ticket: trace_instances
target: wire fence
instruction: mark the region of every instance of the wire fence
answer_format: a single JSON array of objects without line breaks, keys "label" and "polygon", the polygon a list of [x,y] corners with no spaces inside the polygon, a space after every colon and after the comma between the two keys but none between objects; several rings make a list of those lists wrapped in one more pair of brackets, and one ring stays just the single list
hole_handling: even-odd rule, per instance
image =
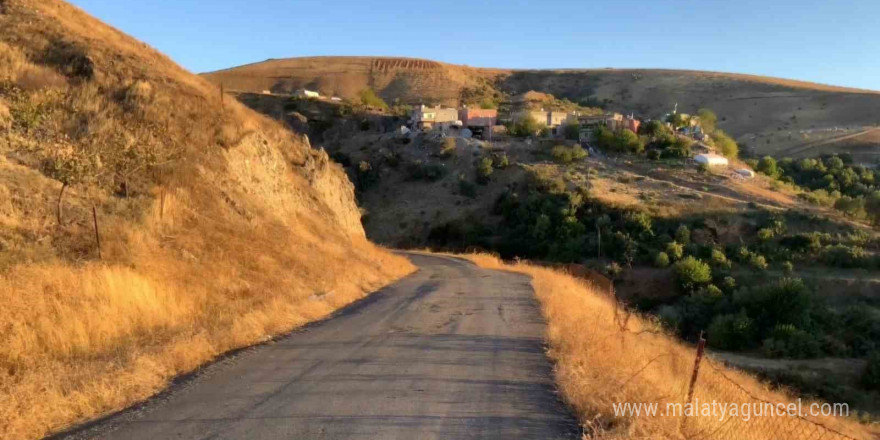
[{"label": "wire fence", "polygon": [[[664,417],[670,417],[669,407],[679,411],[676,416],[682,438],[690,439],[747,440],[863,440],[862,433],[846,433],[850,430],[835,416],[846,415],[842,407],[831,404],[790,398],[755,379],[704,355],[705,341],[701,335],[695,350],[690,352],[670,347],[654,349],[642,365],[636,367],[622,387],[641,376],[654,374],[669,379],[666,389],[671,389],[673,394],[658,397]],[[611,279],[598,280],[602,275],[579,265],[552,265],[571,274],[587,280],[600,291],[608,292],[614,305],[614,320],[619,330],[621,348],[625,350],[639,350],[650,344],[658,345],[658,338],[670,337],[661,327],[635,325],[631,321],[633,315],[615,294]],[[733,405],[738,407],[735,414],[731,410]]]}]

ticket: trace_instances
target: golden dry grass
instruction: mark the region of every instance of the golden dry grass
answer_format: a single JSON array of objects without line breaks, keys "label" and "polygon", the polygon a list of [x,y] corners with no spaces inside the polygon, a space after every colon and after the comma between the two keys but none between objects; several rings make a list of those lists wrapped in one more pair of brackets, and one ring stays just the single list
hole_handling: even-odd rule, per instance
[{"label": "golden dry grass", "polygon": [[[463,255],[481,267],[526,273],[532,277],[532,284],[548,324],[549,355],[555,363],[556,380],[564,398],[596,438],[743,438],[772,440],[814,438],[808,436],[814,425],[790,418],[754,418],[748,422],[732,418],[725,424],[712,417],[691,417],[683,426],[681,417],[623,417],[614,415],[612,404],[620,402],[684,402],[696,350],[663,333],[654,322],[639,316],[624,317],[610,297],[596,291],[584,281],[555,270],[521,263],[506,264],[493,256],[482,254]],[[710,359],[704,361],[694,395],[701,403],[712,401],[742,403],[756,400],[730,384],[734,381],[752,395],[770,402],[792,403],[793,397],[770,389],[750,375],[728,368]],[[871,428],[843,418],[819,417],[812,420],[856,438],[868,439],[877,434]],[[828,434],[825,438],[838,438]]]},{"label": "golden dry grass", "polygon": [[[151,396],[176,375],[190,371],[226,351],[259,342],[321,317],[414,270],[411,263],[365,241],[351,183],[323,152],[311,149],[305,140],[227,98],[222,104],[217,89],[180,68],[162,55],[59,0],[4,0],[0,27],[0,132],[0,439],[31,439]],[[62,222],[58,222],[55,203],[65,182]],[[101,235],[100,258],[91,211],[96,211]]]}]

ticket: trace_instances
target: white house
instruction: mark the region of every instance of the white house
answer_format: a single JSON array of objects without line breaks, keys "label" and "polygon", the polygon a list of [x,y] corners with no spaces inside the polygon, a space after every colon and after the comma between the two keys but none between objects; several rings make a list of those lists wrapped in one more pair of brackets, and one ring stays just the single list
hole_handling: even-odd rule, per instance
[{"label": "white house", "polygon": [[299,89],[294,92],[294,96],[306,98],[317,98],[321,96],[318,92],[305,89]]},{"label": "white house", "polygon": [[707,153],[705,154],[699,154],[695,156],[695,161],[699,164],[710,166],[728,166],[728,159],[723,156],[715,154]]}]

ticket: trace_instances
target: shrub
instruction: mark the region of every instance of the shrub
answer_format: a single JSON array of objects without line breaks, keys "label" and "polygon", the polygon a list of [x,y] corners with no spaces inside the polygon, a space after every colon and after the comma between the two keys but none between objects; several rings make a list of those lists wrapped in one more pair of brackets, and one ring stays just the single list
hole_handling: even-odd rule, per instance
[{"label": "shrub", "polygon": [[387,103],[378,96],[375,91],[370,88],[365,88],[359,93],[359,97],[360,101],[364,106],[376,108],[384,110],[388,109]]},{"label": "shrub", "polygon": [[821,255],[822,261],[828,265],[845,268],[853,268],[865,266],[868,260],[866,252],[862,248],[855,246],[848,246],[840,244],[825,247]]},{"label": "shrub", "polygon": [[780,174],[778,169],[776,160],[769,156],[765,156],[759,160],[756,167],[756,171],[760,172],[771,177],[775,178],[779,177]]},{"label": "shrub", "polygon": [[407,175],[410,180],[423,180],[433,182],[441,179],[446,173],[446,168],[439,164],[426,163],[420,160],[411,161],[407,166]]},{"label": "shrub", "polygon": [[654,264],[656,267],[663,268],[667,267],[670,263],[669,257],[667,253],[661,251],[656,254],[654,260]]},{"label": "shrub", "polygon": [[443,146],[439,154],[442,158],[448,158],[452,157],[456,155],[456,151],[457,143],[456,139],[451,137],[446,137],[443,142]]},{"label": "shrub", "polygon": [[760,241],[765,242],[769,241],[773,239],[775,235],[775,233],[772,229],[768,228],[760,228],[762,229],[758,230],[757,236]]},{"label": "shrub", "polygon": [[477,189],[475,184],[463,178],[459,178],[459,190],[460,194],[472,199],[476,197],[477,193]]},{"label": "shrub", "polygon": [[713,142],[722,155],[731,159],[737,158],[739,149],[735,141],[723,132],[717,129],[712,135]]},{"label": "shrub", "polygon": [[711,252],[710,260],[712,264],[717,267],[729,267],[730,264],[723,251],[719,249],[713,249]]},{"label": "shrub", "polygon": [[694,290],[697,286],[710,282],[712,278],[711,269],[707,264],[691,256],[689,256],[677,262],[674,266],[677,279],[680,286],[686,290],[690,291]]},{"label": "shrub", "polygon": [[493,155],[493,165],[495,168],[502,169],[509,167],[509,159],[505,152],[499,154]]},{"label": "shrub", "polygon": [[587,157],[587,152],[579,145],[575,145],[571,147],[567,147],[563,145],[557,145],[551,150],[551,154],[558,163],[567,164],[576,160],[580,160]]},{"label": "shrub", "polygon": [[791,324],[779,324],[774,327],[770,334],[770,337],[764,340],[762,349],[765,355],[772,357],[781,357],[808,358],[815,357],[821,354],[821,343],[817,338],[807,332],[802,330]]},{"label": "shrub", "polygon": [[674,261],[678,261],[683,257],[684,253],[684,245],[674,241],[667,244],[665,252]]},{"label": "shrub", "polygon": [[605,267],[605,272],[610,278],[615,279],[622,273],[623,269],[619,263],[613,261]]},{"label": "shrub", "polygon": [[661,157],[661,151],[656,149],[652,149],[647,151],[647,158],[650,160],[659,160]]},{"label": "shrub", "polygon": [[379,179],[377,174],[370,163],[366,161],[360,161],[356,169],[356,186],[358,190],[363,191],[374,185]]},{"label": "shrub", "polygon": [[762,332],[768,331],[778,324],[791,324],[795,326],[802,326],[809,322],[812,305],[812,298],[803,281],[797,278],[784,278],[773,283],[761,286],[739,290],[734,295],[734,304],[739,307],[745,308],[749,315],[755,320]]},{"label": "shrub", "polygon": [[676,242],[684,244],[688,244],[690,242],[691,234],[689,228],[685,225],[680,225],[677,229],[675,233],[675,238]]},{"label": "shrub", "polygon": [[753,269],[760,270],[765,270],[768,268],[768,264],[764,256],[756,253],[751,253],[748,263]]},{"label": "shrub", "polygon": [[546,128],[545,124],[538,122],[535,118],[529,115],[513,123],[508,130],[511,135],[518,137],[524,137],[533,136],[539,133]]},{"label": "shrub", "polygon": [[733,291],[737,286],[736,280],[733,277],[729,276],[725,276],[722,281],[722,288],[724,289],[728,292],[733,292]]},{"label": "shrub", "polygon": [[711,322],[708,329],[708,336],[707,341],[710,346],[714,348],[726,350],[739,350],[749,346],[754,337],[755,330],[754,323],[744,310],[734,314],[727,314],[717,315]]},{"label": "shrub", "polygon": [[494,171],[493,166],[493,161],[490,157],[485,157],[480,160],[477,166],[477,181],[481,184],[487,184],[490,180],[491,175]]},{"label": "shrub", "polygon": [[793,263],[789,261],[786,261],[782,263],[782,268],[783,272],[787,275],[789,275],[794,272],[794,267]]}]

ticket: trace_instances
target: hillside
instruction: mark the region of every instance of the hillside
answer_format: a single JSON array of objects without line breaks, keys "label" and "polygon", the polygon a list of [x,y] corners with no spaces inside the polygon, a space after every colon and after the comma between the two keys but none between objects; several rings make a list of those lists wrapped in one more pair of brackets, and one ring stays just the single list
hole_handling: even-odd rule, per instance
[{"label": "hillside", "polygon": [[635,113],[644,118],[656,118],[670,111],[677,102],[681,112],[693,112],[702,107],[708,107],[721,117],[718,125],[756,154],[770,154],[809,145],[820,140],[832,140],[822,145],[823,151],[848,151],[868,162],[874,163],[880,145],[875,138],[850,138],[838,145],[833,138],[842,134],[855,134],[880,123],[880,93],[805,82],[749,75],[679,70],[637,69],[547,70],[514,70],[474,68],[416,59],[365,57],[313,57],[307,58],[277,59],[204,74],[208,80],[232,90],[260,93],[263,89],[283,94],[301,88],[315,89],[324,94],[351,98],[367,86],[373,88],[389,103],[399,100],[404,103],[437,102],[455,106],[461,99],[478,101],[480,97],[500,94],[517,94],[533,90],[552,94],[556,97],[602,105],[611,110]]},{"label": "hillside", "polygon": [[0,438],[34,438],[149,397],[176,375],[190,370],[226,351],[258,342],[319,318],[412,270],[410,263],[366,242],[350,181],[322,151],[311,149],[307,139],[227,98],[222,100],[217,87],[177,66],[165,56],[59,0],[1,0],[0,5],[0,290],[4,300],[0,311]]}]

